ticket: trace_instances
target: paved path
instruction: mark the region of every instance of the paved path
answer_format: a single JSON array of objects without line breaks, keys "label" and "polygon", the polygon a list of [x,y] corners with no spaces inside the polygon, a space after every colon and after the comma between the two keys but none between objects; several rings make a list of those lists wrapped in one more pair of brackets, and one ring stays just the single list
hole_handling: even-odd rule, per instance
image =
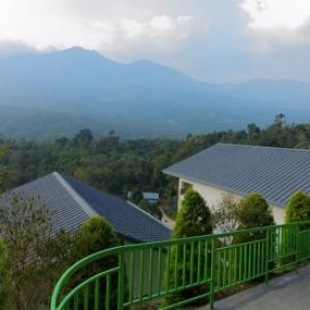
[{"label": "paved path", "polygon": [[[263,284],[219,301],[215,302],[214,306],[214,310],[291,310],[310,310],[310,265],[299,269],[297,273],[293,272],[272,280],[268,286]],[[203,309],[207,310],[209,307]]]}]

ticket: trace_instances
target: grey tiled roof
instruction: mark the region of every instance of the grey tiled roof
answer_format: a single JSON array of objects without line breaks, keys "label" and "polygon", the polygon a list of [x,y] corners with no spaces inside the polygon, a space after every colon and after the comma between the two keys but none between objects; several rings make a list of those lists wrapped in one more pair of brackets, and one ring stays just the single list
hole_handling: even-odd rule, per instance
[{"label": "grey tiled roof", "polygon": [[101,191],[93,187],[87,185],[71,177],[54,172],[17,188],[12,190],[25,196],[38,197],[40,202],[48,208],[52,215],[53,226],[55,231],[62,229],[67,230],[74,230],[81,224],[91,216],[96,215],[104,216],[113,226],[116,232],[124,239],[139,242],[159,241],[170,238],[170,230],[163,224],[138,208],[127,202],[121,199]]},{"label": "grey tiled roof", "polygon": [[163,172],[169,175],[195,182],[211,186],[242,195],[248,194],[253,191],[258,191],[271,203],[279,206],[284,207],[291,194],[298,189],[310,195],[310,150],[266,147],[226,144],[219,143],[165,169]]}]

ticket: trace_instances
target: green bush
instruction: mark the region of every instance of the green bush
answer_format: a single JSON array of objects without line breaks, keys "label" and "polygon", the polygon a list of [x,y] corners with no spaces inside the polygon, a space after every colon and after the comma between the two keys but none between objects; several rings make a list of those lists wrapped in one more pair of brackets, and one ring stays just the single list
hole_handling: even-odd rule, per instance
[{"label": "green bush", "polygon": [[[273,225],[275,224],[273,215],[272,210],[265,199],[260,193],[256,192],[252,192],[247,196],[240,201],[239,206],[237,213],[237,220],[239,224],[238,230],[248,229],[258,227]],[[248,236],[246,235],[240,235],[237,239],[244,239],[240,241],[248,241],[260,239],[265,236],[260,236],[260,233],[256,233]]]},{"label": "green bush", "polygon": [[11,284],[9,273],[9,266],[8,268],[9,259],[8,250],[6,246],[2,240],[0,238],[0,309],[4,310],[9,309],[10,293],[11,287],[10,282]]},{"label": "green bush", "polygon": [[[290,223],[303,221],[310,220],[310,199],[304,192],[298,191],[292,194],[287,203],[285,213],[285,221],[287,224]],[[293,263],[296,259],[296,237],[292,230],[294,228],[292,227],[283,231],[282,236],[282,242],[280,250],[281,258],[281,264],[283,265]],[[301,229],[309,229],[309,224],[301,225]],[[301,250],[303,247],[301,244],[300,246]],[[300,242],[304,242],[304,240],[300,240]]]},{"label": "green bush", "polygon": [[[186,192],[184,199],[182,203],[182,207],[177,214],[176,223],[172,234],[172,238],[179,238],[212,234],[212,226],[211,213],[205,202],[201,196],[190,187]],[[188,283],[190,277],[197,279],[198,272],[197,268],[199,259],[202,264],[205,260],[205,255],[209,255],[202,245],[199,257],[198,252],[198,247],[196,243],[195,246],[187,245],[184,249],[183,245],[172,247],[169,265],[169,271],[170,275],[169,280],[169,286],[173,288],[176,284],[184,282]],[[166,304],[172,304],[184,299],[186,299],[203,294],[208,290],[207,285],[200,285],[193,288],[187,289],[177,293],[172,294],[166,298]],[[177,283],[175,283],[176,274],[177,272]],[[193,260],[191,260],[191,250],[192,252]],[[211,258],[207,261],[211,262]]]},{"label": "green bush", "polygon": [[[239,225],[237,230],[241,230],[259,227],[274,225],[274,219],[272,213],[272,211],[267,202],[261,194],[257,192],[252,192],[247,196],[240,201],[238,210],[237,214],[237,218]],[[265,265],[266,258],[265,253],[258,251],[249,251],[247,259],[244,259],[244,257],[238,257],[238,255],[233,259],[237,260],[235,273],[241,275],[241,279],[249,278],[255,276],[254,274],[249,274],[249,269],[247,264],[252,261],[252,262],[256,261],[256,265]],[[233,242],[235,244],[244,243],[252,241],[266,238],[266,231],[262,230],[262,231],[259,230],[254,232],[243,233],[234,237]],[[274,267],[274,262],[270,262],[270,268]],[[274,249],[277,247],[273,246],[272,249]]]},{"label": "green bush", "polygon": [[310,220],[310,197],[309,197],[304,193],[300,191],[297,191],[290,197],[288,201],[286,206],[285,217],[285,222],[288,223],[303,221]]},{"label": "green bush", "polygon": [[207,235],[212,233],[213,228],[210,209],[209,208],[199,193],[190,188],[186,192],[186,193],[182,202],[182,206],[177,215],[174,229],[172,233],[172,238],[178,238],[194,236]]},{"label": "green bush", "polygon": [[[118,238],[109,222],[100,216],[91,218],[83,224],[81,226],[77,233],[76,240],[76,251],[77,259],[81,259],[90,254],[106,249],[122,245],[120,239]],[[118,266],[118,259],[117,255],[111,255],[109,256],[98,260],[84,269],[77,279],[75,279],[75,285],[86,279],[105,270]],[[118,275],[115,273],[111,275],[110,296],[110,303],[111,309],[117,309],[118,283]],[[99,292],[103,292],[102,297],[100,294],[99,308],[104,310],[105,304],[105,294],[107,285],[105,276],[100,279],[99,288]],[[94,285],[91,284],[89,296],[89,305],[93,305],[95,297],[94,294]],[[79,309],[84,309],[83,299],[81,297]]]}]

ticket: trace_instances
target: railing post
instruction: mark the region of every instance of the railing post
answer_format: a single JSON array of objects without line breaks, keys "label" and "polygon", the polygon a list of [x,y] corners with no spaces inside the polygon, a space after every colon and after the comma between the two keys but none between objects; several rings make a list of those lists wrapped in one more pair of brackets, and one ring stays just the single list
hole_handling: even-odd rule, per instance
[{"label": "railing post", "polygon": [[209,297],[210,303],[210,309],[213,310],[214,308],[214,300],[215,282],[215,249],[216,251],[215,244],[215,237],[212,238],[211,249],[211,273],[210,290],[210,299]]},{"label": "railing post", "polygon": [[118,277],[118,306],[117,310],[123,310],[124,297],[125,285],[125,268],[124,251],[120,249],[120,250],[118,254],[118,262],[119,266]]},{"label": "railing post", "polygon": [[266,232],[266,252],[265,269],[265,284],[268,285],[269,279],[269,263],[270,255],[271,237],[270,228],[268,228]]},{"label": "railing post", "polygon": [[300,237],[300,224],[296,224],[294,231],[295,235],[295,265],[295,273],[297,273],[299,264],[300,254],[301,256]]}]

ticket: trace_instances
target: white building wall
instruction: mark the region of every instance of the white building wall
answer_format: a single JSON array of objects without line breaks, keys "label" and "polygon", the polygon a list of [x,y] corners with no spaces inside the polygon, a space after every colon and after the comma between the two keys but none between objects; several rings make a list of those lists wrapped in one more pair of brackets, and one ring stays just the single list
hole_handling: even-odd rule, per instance
[{"label": "white building wall", "polygon": [[[206,202],[209,207],[212,208],[216,208],[216,207],[221,201],[224,194],[228,194],[229,192],[209,186],[194,182],[186,180],[187,179],[179,179],[179,189],[178,208],[180,208],[183,197],[183,195],[181,194],[183,186],[184,183],[192,185],[193,189],[199,193],[203,198]],[[284,223],[284,219],[285,209],[272,205],[270,205],[273,211],[274,219],[276,224],[282,224]],[[242,196],[232,193],[237,199],[241,199],[243,197]]]},{"label": "white building wall", "polygon": [[285,218],[285,210],[286,209],[275,206],[271,205],[273,212],[274,219],[276,224],[284,224]]}]

